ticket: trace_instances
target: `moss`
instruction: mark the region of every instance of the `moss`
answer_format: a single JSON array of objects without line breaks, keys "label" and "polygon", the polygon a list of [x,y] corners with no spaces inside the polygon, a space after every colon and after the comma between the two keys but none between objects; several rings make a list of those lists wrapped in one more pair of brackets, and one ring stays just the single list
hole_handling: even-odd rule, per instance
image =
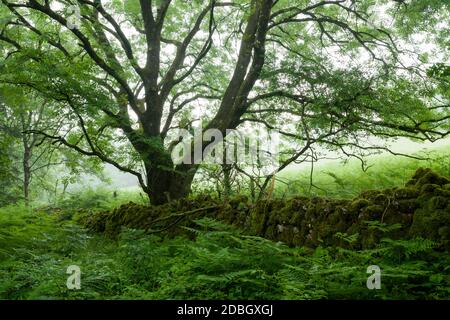
[{"label": "moss", "polygon": [[229,204],[234,208],[247,208],[249,204],[249,200],[248,197],[241,195],[240,196],[234,197],[229,200]]},{"label": "moss", "polygon": [[293,245],[294,229],[294,227],[289,225],[278,225],[277,228],[278,233],[277,238],[278,241],[281,241],[287,244],[288,245]]},{"label": "moss", "polygon": [[436,189],[440,189],[440,186],[436,184],[423,184],[425,185],[421,185],[420,192],[421,195],[426,194],[430,194],[434,193]]},{"label": "moss", "polygon": [[268,219],[267,209],[266,205],[266,201],[260,201],[252,211],[250,217],[250,232],[254,234],[262,234],[265,232],[266,228],[266,223]]},{"label": "moss", "polygon": [[359,197],[370,201],[374,201],[380,193],[380,190],[365,190],[367,191],[362,192]]},{"label": "moss", "polygon": [[360,218],[360,220],[377,220],[381,219],[382,216],[384,211],[385,211],[385,207],[380,205],[371,205],[369,206],[364,208],[361,213]]},{"label": "moss", "polygon": [[278,234],[277,229],[275,225],[269,225],[266,229],[264,233],[260,234],[261,235],[268,239],[272,240],[276,240],[278,238]]},{"label": "moss", "polygon": [[281,210],[277,216],[278,216],[278,222],[282,224],[288,224],[291,219],[293,212],[294,212],[290,206],[287,206]]},{"label": "moss", "polygon": [[371,204],[370,203],[367,199],[357,199],[351,203],[349,207],[349,210],[351,214],[359,214],[361,210],[365,207],[366,207]]},{"label": "moss", "polygon": [[449,199],[441,196],[435,196],[437,197],[432,197],[429,202],[429,208],[436,209],[442,209],[446,208],[449,202]]},{"label": "moss", "polygon": [[416,187],[407,187],[403,188],[399,188],[394,191],[393,195],[395,198],[396,199],[411,199],[416,198],[419,196],[420,192],[418,188]]},{"label": "moss", "polygon": [[177,235],[188,231],[178,226],[195,226],[192,220],[205,216],[211,217],[239,227],[249,234],[263,236],[276,241],[282,241],[289,245],[297,246],[304,245],[312,246],[323,245],[347,245],[333,236],[338,232],[352,234],[359,233],[359,240],[351,246],[355,248],[370,248],[376,246],[384,234],[378,230],[369,230],[365,221],[370,220],[381,221],[388,224],[400,223],[404,228],[388,234],[389,237],[398,238],[420,236],[432,239],[444,243],[448,243],[450,226],[450,185],[447,178],[442,177],[427,169],[418,169],[407,186],[382,190],[369,190],[352,200],[322,198],[295,197],[291,199],[266,199],[253,204],[244,196],[233,197],[225,203],[207,196],[183,199],[160,206],[142,206],[131,202],[109,212],[91,213],[79,213],[76,218],[79,223],[96,232],[103,232],[112,237],[116,237],[120,233],[122,226],[147,230],[159,230],[171,225],[176,220],[171,216],[199,208],[218,206],[218,210],[201,211],[185,218],[180,224],[165,231],[166,235]]},{"label": "moss", "polygon": [[422,186],[426,184],[431,184],[444,185],[450,183],[450,180],[434,172],[432,169],[428,168],[421,168],[417,169],[411,180],[406,183],[407,186]]},{"label": "moss", "polygon": [[376,246],[380,241],[382,237],[381,233],[377,231],[372,231],[366,230],[361,233],[361,248],[372,248]]},{"label": "moss", "polygon": [[[392,212],[391,214],[387,214],[385,217],[384,222],[388,224],[399,224],[403,226],[409,227],[412,223],[413,219],[413,214],[404,213],[396,212]],[[395,233],[392,232],[388,234],[391,236]]]},{"label": "moss", "polygon": [[417,185],[434,184],[441,185],[441,186],[446,184],[450,182],[449,180],[431,171],[429,171],[418,180],[416,184]]},{"label": "moss", "polygon": [[389,203],[390,199],[391,198],[387,195],[383,193],[380,193],[374,198],[373,203],[376,204],[380,205],[384,205],[388,203]]},{"label": "moss", "polygon": [[450,211],[448,208],[439,210],[427,208],[423,208],[416,211],[414,215],[413,221],[412,225],[410,229],[410,236],[414,237],[419,236],[439,241],[447,242],[450,238],[450,233],[448,232],[450,229]]},{"label": "moss", "polygon": [[303,220],[305,216],[305,212],[299,211],[295,211],[291,217],[290,221],[288,222],[292,225],[299,225],[302,220]]},{"label": "moss", "polygon": [[420,205],[417,201],[417,199],[404,199],[402,200],[397,200],[395,201],[391,204],[393,208],[397,211],[405,213],[414,213],[414,211],[420,207]]}]

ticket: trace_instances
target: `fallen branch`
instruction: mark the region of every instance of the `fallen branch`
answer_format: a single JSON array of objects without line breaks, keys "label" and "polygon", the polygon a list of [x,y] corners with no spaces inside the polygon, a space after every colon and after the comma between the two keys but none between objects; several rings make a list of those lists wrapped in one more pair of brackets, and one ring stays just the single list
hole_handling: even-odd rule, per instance
[{"label": "fallen branch", "polygon": [[199,212],[206,211],[213,209],[217,209],[221,207],[222,206],[217,205],[216,206],[212,206],[208,207],[200,208],[185,212],[173,214],[169,216],[160,218],[152,221],[151,225],[155,224],[155,223],[171,219],[172,218],[178,218],[172,223],[164,228],[159,230],[155,230],[147,229],[145,233],[152,234],[161,232],[166,231],[176,225],[188,216]]}]

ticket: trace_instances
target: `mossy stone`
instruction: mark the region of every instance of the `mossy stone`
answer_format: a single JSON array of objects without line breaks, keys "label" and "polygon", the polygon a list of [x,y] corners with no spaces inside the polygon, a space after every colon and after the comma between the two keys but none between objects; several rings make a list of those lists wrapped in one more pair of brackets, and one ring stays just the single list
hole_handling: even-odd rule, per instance
[{"label": "mossy stone", "polygon": [[377,220],[381,218],[384,211],[385,211],[385,207],[380,205],[372,205],[365,207],[362,211],[360,217],[361,220]]},{"label": "mossy stone", "polygon": [[350,212],[354,214],[359,213],[363,208],[368,206],[371,203],[366,199],[357,199],[351,203],[349,207]]},{"label": "mossy stone", "polygon": [[[125,204],[109,212],[83,213],[75,215],[78,222],[92,231],[103,232],[112,237],[116,237],[123,227],[151,230],[162,229],[174,221],[172,215],[190,211],[194,209],[217,206],[217,210],[202,211],[188,216],[177,226],[164,231],[165,235],[172,236],[187,233],[192,238],[193,234],[178,226],[196,227],[192,220],[207,216],[241,228],[245,233],[262,236],[294,246],[303,245],[311,246],[324,245],[345,245],[343,241],[336,239],[335,232],[344,232],[348,234],[360,233],[358,241],[351,246],[355,248],[370,248],[376,246],[383,234],[376,230],[368,230],[366,220],[381,221],[388,224],[401,223],[403,228],[388,234],[394,239],[399,238],[420,236],[448,244],[450,225],[450,184],[447,179],[438,175],[427,169],[418,169],[406,187],[378,190],[368,190],[352,200],[312,197],[295,197],[291,199],[265,199],[253,204],[244,196],[232,197],[225,202],[208,196],[185,198],[160,206],[144,206],[133,203]],[[161,219],[155,224],[155,219]]]},{"label": "mossy stone", "polygon": [[407,187],[403,188],[399,188],[395,190],[393,196],[394,194],[395,199],[411,199],[416,198],[419,196],[420,192],[418,188],[414,187]]}]

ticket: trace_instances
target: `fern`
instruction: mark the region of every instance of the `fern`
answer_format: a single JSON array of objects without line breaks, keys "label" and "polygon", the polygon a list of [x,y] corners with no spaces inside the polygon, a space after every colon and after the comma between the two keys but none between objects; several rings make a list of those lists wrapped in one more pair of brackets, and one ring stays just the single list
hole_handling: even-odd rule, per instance
[{"label": "fern", "polygon": [[[418,299],[440,299],[449,297],[450,280],[450,258],[447,253],[434,250],[435,244],[427,239],[398,240],[384,239],[378,248],[359,251],[334,247],[319,247],[314,250],[306,248],[290,248],[281,243],[254,236],[245,235],[237,229],[208,218],[199,219],[191,229],[193,238],[179,237],[169,239],[147,234],[143,230],[123,229],[118,240],[114,241],[97,235],[88,235],[86,231],[67,221],[61,222],[55,216],[11,209],[0,209],[0,243],[2,248],[0,263],[0,299],[246,299]],[[69,292],[65,286],[67,265],[82,265],[82,290]],[[366,267],[374,263],[382,268],[382,290],[371,291],[366,288]],[[337,233],[336,237],[351,244],[357,240],[358,234]],[[389,226],[373,223],[373,229],[389,232]]]},{"label": "fern", "polygon": [[393,231],[398,230],[402,228],[402,225],[398,223],[394,224],[389,224],[383,223],[377,220],[372,220],[374,221],[366,221],[364,222],[368,225],[368,229],[372,231],[375,230],[377,230],[383,233],[388,233]]},{"label": "fern", "polygon": [[344,241],[349,244],[353,244],[354,243],[358,240],[359,236],[359,233],[354,233],[356,234],[349,235],[346,233],[337,232],[335,235],[336,238]]},{"label": "fern", "polygon": [[409,259],[414,256],[420,253],[429,252],[436,246],[435,242],[431,240],[418,237],[410,240],[394,240],[386,238],[381,240],[381,246],[388,249],[388,255],[393,258],[397,259],[400,261],[404,259]]}]

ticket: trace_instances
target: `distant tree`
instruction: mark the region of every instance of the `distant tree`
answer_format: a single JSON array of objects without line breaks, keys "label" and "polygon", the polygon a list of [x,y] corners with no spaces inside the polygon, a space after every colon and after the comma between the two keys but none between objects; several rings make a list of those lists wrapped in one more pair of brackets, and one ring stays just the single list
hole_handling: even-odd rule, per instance
[{"label": "distant tree", "polygon": [[22,200],[28,205],[31,199],[31,183],[38,189],[54,192],[54,183],[62,181],[65,190],[71,182],[75,182],[74,176],[79,176],[79,172],[98,174],[100,168],[95,169],[95,165],[89,165],[84,161],[80,161],[74,152],[70,150],[60,150],[56,144],[33,132],[38,131],[44,131],[55,134],[60,133],[64,124],[64,115],[58,114],[57,109],[52,106],[55,102],[46,100],[29,90],[18,90],[14,88],[2,86],[0,90],[0,142],[3,147],[0,168],[4,193],[10,195],[5,198],[4,204]]},{"label": "distant tree", "polygon": [[47,143],[39,149],[37,147],[44,142],[42,136],[35,134],[28,134],[27,131],[38,130],[42,130],[58,132],[60,128],[60,123],[55,115],[50,116],[49,111],[49,103],[41,99],[35,95],[31,95],[31,99],[21,90],[8,91],[4,88],[0,88],[0,92],[2,96],[0,103],[0,117],[2,120],[0,127],[0,136],[3,141],[10,141],[9,152],[6,157],[12,159],[9,166],[9,172],[14,175],[15,184],[20,183],[23,195],[19,198],[24,200],[27,205],[30,200],[30,189],[33,178],[38,178],[37,173],[56,165],[62,164],[63,162],[61,155],[51,143]]}]

